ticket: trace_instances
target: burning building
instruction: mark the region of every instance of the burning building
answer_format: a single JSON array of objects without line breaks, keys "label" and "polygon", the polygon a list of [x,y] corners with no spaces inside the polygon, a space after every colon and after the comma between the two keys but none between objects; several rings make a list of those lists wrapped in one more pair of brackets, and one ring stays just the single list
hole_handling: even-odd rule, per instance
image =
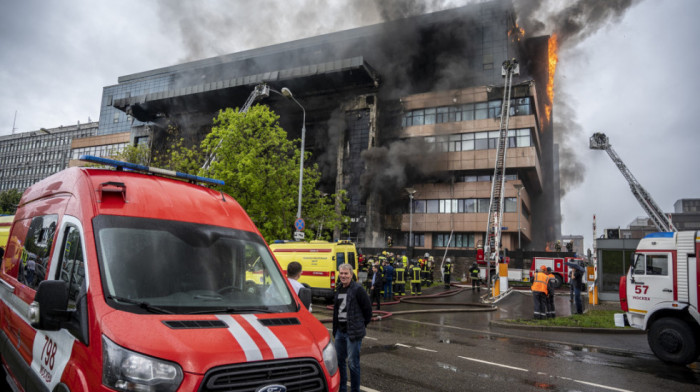
[{"label": "burning building", "polygon": [[[104,87],[99,134],[131,132],[133,142],[149,141],[154,149],[162,148],[169,125],[176,125],[184,138],[194,144],[211,130],[211,120],[221,108],[242,106],[255,86],[264,82],[274,89],[289,88],[306,110],[306,148],[323,171],[322,190],[331,193],[344,188],[350,197],[346,212],[352,219],[350,237],[364,247],[382,247],[390,235],[396,248],[411,243],[417,248],[434,249],[447,247],[473,249],[480,244],[485,234],[504,88],[501,63],[514,58],[520,62],[520,74],[513,79],[508,146],[502,243],[505,248],[542,248],[546,240],[559,237],[559,196],[552,122],[552,66],[548,60],[556,55],[551,36],[525,38],[510,1],[491,1],[457,8],[171,66],[119,77],[117,85]],[[298,107],[273,94],[265,100],[281,117],[281,124],[292,139],[300,136],[302,114]]]}]

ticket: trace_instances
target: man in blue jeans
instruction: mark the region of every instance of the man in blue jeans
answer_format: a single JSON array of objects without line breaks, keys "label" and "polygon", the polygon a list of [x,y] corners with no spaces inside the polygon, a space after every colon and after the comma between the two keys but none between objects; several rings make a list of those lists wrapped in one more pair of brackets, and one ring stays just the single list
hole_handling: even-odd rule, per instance
[{"label": "man in blue jeans", "polygon": [[340,387],[339,392],[347,392],[347,370],[348,364],[350,370],[351,392],[360,392],[360,352],[362,340],[366,333],[366,327],[371,320],[372,314],[371,304],[368,295],[360,285],[352,280],[353,270],[351,264],[342,264],[338,267],[340,284],[335,294],[333,314],[333,333],[338,360],[338,365],[340,377]]}]

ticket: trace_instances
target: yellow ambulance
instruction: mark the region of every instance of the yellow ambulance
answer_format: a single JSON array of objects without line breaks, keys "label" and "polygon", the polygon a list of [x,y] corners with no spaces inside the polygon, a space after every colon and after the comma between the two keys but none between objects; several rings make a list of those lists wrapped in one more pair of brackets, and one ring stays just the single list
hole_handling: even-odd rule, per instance
[{"label": "yellow ambulance", "polygon": [[338,266],[344,263],[352,265],[356,278],[358,270],[357,253],[355,244],[349,241],[343,240],[336,242],[321,241],[301,242],[277,242],[270,244],[270,248],[283,271],[286,271],[288,264],[294,260],[302,264],[302,277],[298,280],[311,288],[313,296],[329,298],[333,297],[338,277]]},{"label": "yellow ambulance", "polygon": [[5,249],[8,241],[10,229],[15,215],[10,215],[8,216],[0,216],[0,248]]}]

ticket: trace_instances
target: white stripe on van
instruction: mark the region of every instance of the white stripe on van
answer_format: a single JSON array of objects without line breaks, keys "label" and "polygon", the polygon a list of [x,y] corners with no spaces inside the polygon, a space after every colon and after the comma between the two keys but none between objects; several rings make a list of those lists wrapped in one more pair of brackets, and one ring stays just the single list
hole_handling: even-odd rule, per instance
[{"label": "white stripe on van", "polygon": [[288,354],[286,349],[284,345],[271,330],[267,327],[261,324],[256,316],[252,314],[241,315],[262,337],[271,350],[275,359],[288,358]]},{"label": "white stripe on van", "polygon": [[217,318],[227,324],[229,332],[233,335],[234,339],[238,342],[246,356],[246,361],[257,361],[263,359],[262,353],[257,345],[240,324],[230,315],[217,315]]}]

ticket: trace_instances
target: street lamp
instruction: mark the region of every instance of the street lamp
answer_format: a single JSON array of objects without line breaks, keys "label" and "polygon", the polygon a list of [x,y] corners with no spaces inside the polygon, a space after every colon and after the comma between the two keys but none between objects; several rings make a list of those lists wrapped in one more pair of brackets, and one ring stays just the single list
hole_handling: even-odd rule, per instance
[{"label": "street lamp", "polygon": [[521,213],[520,192],[523,187],[525,187],[521,184],[514,184],[514,187],[517,191],[517,204],[516,209],[518,224],[518,249],[521,249],[521,232],[520,219]]},{"label": "street lamp", "polygon": [[284,87],[281,90],[282,95],[289,99],[293,100],[303,111],[303,116],[301,138],[301,151],[300,160],[299,181],[298,200],[298,204],[297,219],[301,218],[302,199],[303,177],[304,152],[305,142],[305,110],[303,106],[295,99],[291,91],[288,88]]},{"label": "street lamp", "polygon": [[405,189],[409,195],[410,202],[409,207],[409,240],[408,245],[410,249],[413,245],[412,226],[413,201],[414,196],[417,191],[413,188],[405,188]]}]

